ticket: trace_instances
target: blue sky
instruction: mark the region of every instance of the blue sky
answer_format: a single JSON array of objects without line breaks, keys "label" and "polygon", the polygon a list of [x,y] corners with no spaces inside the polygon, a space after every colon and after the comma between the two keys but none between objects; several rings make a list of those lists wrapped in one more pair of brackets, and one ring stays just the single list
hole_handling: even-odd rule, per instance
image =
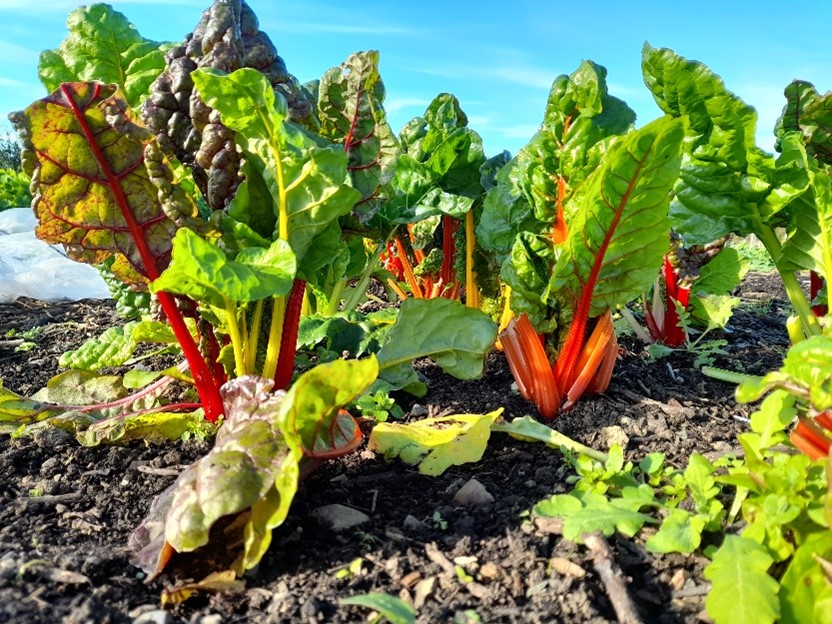
[{"label": "blue sky", "polygon": [[[368,0],[359,3],[334,0],[248,0],[260,20],[261,29],[270,36],[291,72],[303,81],[319,77],[328,68],[341,63],[352,51],[374,49],[381,51],[381,72],[387,88],[386,110],[396,132],[413,116],[421,114],[431,99],[440,92],[454,92],[470,119],[469,125],[483,136],[488,156],[507,149],[514,153],[531,137],[541,120],[549,87],[556,75],[572,73],[583,58],[607,67],[610,93],[626,101],[637,113],[639,126],[660,115],[641,78],[640,53],[645,40],[655,47],[669,47],[685,57],[703,61],[724,78],[727,86],[759,111],[758,144],[771,151],[773,142],[771,129],[783,106],[782,89],[795,77],[813,82],[821,93],[832,89],[832,1],[803,0],[798,11],[785,11],[781,1],[733,2],[702,0],[695,2],[653,2],[646,0],[578,2],[515,0],[511,2],[456,0],[412,2]],[[19,109],[45,94],[35,75],[39,51],[57,47],[65,36],[65,18],[78,3],[62,0],[0,0],[0,114]],[[110,3],[133,22],[144,37],[161,41],[181,40],[194,27],[210,0],[117,0]]]}]

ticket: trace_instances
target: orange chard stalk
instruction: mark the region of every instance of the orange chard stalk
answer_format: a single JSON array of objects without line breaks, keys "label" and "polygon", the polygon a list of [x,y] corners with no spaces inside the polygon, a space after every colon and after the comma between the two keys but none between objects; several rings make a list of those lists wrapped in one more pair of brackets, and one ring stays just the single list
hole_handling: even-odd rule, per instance
[{"label": "orange chard stalk", "polygon": [[395,240],[398,257],[402,263],[406,279],[410,287],[415,298],[424,298],[424,295],[420,286],[415,276],[412,265],[408,257],[403,243],[400,237],[396,236]]}]

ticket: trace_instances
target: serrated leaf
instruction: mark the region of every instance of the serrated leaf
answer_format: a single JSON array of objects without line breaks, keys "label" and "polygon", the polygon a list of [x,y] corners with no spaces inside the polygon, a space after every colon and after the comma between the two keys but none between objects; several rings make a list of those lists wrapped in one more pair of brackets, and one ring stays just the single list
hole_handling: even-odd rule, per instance
[{"label": "serrated leaf", "polygon": [[[560,517],[564,518],[563,533],[565,538],[582,544],[582,535],[600,532],[608,537],[617,531],[628,537],[632,537],[647,523],[656,523],[653,518],[645,514],[629,509],[626,502],[622,505],[617,505],[615,500],[610,500],[603,495],[590,492],[582,492],[580,497],[571,495],[557,495],[535,506],[534,513],[552,517]],[[580,507],[573,501],[578,500]]]},{"label": "serrated leaf", "polygon": [[779,585],[767,572],[773,562],[766,549],[755,541],[742,537],[727,535],[722,545],[716,552],[711,563],[705,568],[704,575],[713,584],[706,601],[706,609],[717,624],[766,624],[774,622],[779,617],[778,593]]},{"label": "serrated leaf", "polygon": [[406,424],[388,423],[376,423],[370,437],[369,448],[384,455],[386,460],[397,456],[405,463],[418,466],[420,473],[432,476],[438,476],[451,466],[478,461],[485,451],[493,423],[504,410],[500,408],[485,415],[470,414],[452,415],[439,418],[428,418]]},{"label": "serrated leaf", "polygon": [[668,516],[662,523],[658,531],[646,541],[645,546],[649,551],[659,553],[691,553],[698,549],[701,542],[701,535],[706,523],[706,518],[699,515],[694,515],[682,509],[676,508],[669,510]]}]

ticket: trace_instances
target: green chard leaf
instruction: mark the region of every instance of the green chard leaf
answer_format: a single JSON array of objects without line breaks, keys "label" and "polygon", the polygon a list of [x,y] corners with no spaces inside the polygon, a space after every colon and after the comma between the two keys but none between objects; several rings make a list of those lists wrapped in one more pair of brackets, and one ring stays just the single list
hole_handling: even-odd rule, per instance
[{"label": "green chard leaf", "polygon": [[236,302],[248,302],[285,294],[291,290],[296,271],[295,257],[288,243],[280,239],[276,240],[266,249],[259,247],[245,247],[233,260],[228,258],[223,250],[207,241],[188,228],[178,230],[173,242],[172,260],[169,266],[151,285],[152,292],[164,291],[188,296],[196,301],[224,309],[227,301]]},{"label": "green chard leaf", "polygon": [[658,49],[644,44],[642,66],[645,82],[662,110],[676,118],[685,118],[685,155],[670,212],[674,229],[690,244],[704,244],[731,233],[743,236],[753,233],[772,221],[783,208],[807,190],[809,177],[801,162],[805,162],[805,151],[793,144],[776,161],[755,145],[756,111],[726,89],[722,80],[701,63],[687,60],[668,49]]},{"label": "green chard leaf", "polygon": [[[348,171],[348,157],[342,146],[320,144],[321,140],[287,121],[287,102],[275,93],[265,76],[256,70],[244,68],[227,75],[217,70],[199,69],[192,74],[195,86],[206,103],[219,112],[223,123],[236,132],[237,142],[252,163],[251,173],[257,172],[268,190],[272,205],[275,228],[270,238],[282,238],[288,241],[297,258],[301,274],[312,273],[318,268],[306,269],[305,256],[317,236],[323,233],[337,217],[349,214],[355,204],[361,200],[361,193],[352,187]],[[258,231],[253,215],[248,213],[248,207],[239,205],[233,216]]]},{"label": "green chard leaf", "polygon": [[38,67],[39,78],[49,92],[58,89],[62,83],[92,81],[117,84],[123,91],[130,106],[135,107],[149,94],[150,86],[165,67],[164,52],[174,44],[162,44],[141,37],[133,24],[122,14],[106,4],[95,4],[80,7],[71,12],[67,20],[68,37],[63,41],[58,49],[41,52]]},{"label": "green chard leaf", "polygon": [[588,316],[594,317],[615,306],[629,302],[647,290],[654,280],[666,250],[670,224],[667,215],[670,190],[678,175],[683,129],[679,121],[665,117],[655,121],[617,141],[610,149],[603,162],[587,182],[580,209],[573,217],[563,253],[556,264],[546,295],[547,299],[562,298],[568,293],[580,293],[590,288],[591,303]]},{"label": "green chard leaf", "polygon": [[383,379],[392,374],[397,376],[402,374],[402,369],[410,370],[412,360],[422,357],[430,357],[446,372],[460,379],[475,379],[482,375],[484,356],[496,339],[497,328],[495,323],[480,310],[469,308],[454,300],[439,298],[435,299],[407,299],[402,303],[398,320],[389,333],[377,356]]},{"label": "green chard leaf", "polygon": [[728,534],[722,545],[716,552],[711,563],[705,569],[705,578],[711,581],[712,587],[706,601],[707,612],[719,624],[765,624],[774,622],[779,617],[778,592],[778,584],[767,572],[773,561],[765,548],[753,540]]},{"label": "green chard leaf", "polygon": [[795,80],[783,90],[787,101],[786,106],[775,128],[775,134],[779,139],[790,132],[800,132],[803,136],[807,151],[820,162],[832,165],[832,94],[828,93],[821,96],[810,82]]},{"label": "green chard leaf", "polygon": [[341,66],[328,69],[318,84],[318,115],[321,126],[319,134],[332,142],[343,145],[349,159],[349,169],[353,185],[362,195],[356,207],[363,220],[371,219],[389,192],[385,189],[393,174],[393,170],[399,150],[398,142],[387,120],[382,104],[385,94],[385,89],[378,70],[379,55],[377,51],[353,53]]},{"label": "green chard leaf", "polygon": [[832,583],[829,578],[828,573],[832,551],[832,532],[826,530],[812,535],[799,547],[781,580],[780,598],[781,620],[782,624],[796,624],[809,623],[828,624],[832,619]]}]

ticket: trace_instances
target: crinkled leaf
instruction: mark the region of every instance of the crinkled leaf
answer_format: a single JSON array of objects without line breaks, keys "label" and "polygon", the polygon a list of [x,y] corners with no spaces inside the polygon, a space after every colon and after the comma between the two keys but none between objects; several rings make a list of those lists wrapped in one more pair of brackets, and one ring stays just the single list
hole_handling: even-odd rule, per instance
[{"label": "crinkled leaf", "polygon": [[641,60],[645,82],[662,110],[676,118],[685,117],[685,156],[670,211],[673,227],[691,244],[710,242],[732,232],[742,236],[755,232],[761,221],[768,221],[790,202],[805,191],[809,182],[806,170],[799,164],[806,159],[793,142],[775,163],[771,157],[755,146],[756,111],[726,89],[722,80],[701,63],[687,60],[668,49],[656,49],[645,43]]},{"label": "crinkled leaf", "polygon": [[332,145],[322,146],[306,132],[287,122],[286,101],[276,96],[267,79],[258,70],[240,69],[229,75],[213,70],[201,69],[191,74],[203,100],[220,113],[223,123],[237,132],[237,143],[252,161],[253,166],[263,178],[270,192],[274,212],[278,219],[273,238],[287,238],[297,258],[299,267],[304,271],[304,257],[314,238],[328,227],[331,221],[349,213],[362,195],[351,186],[347,168],[348,158],[342,147]]},{"label": "crinkled leaf", "polygon": [[668,553],[672,552],[689,554],[698,549],[701,542],[701,534],[706,522],[706,518],[698,515],[694,515],[682,509],[676,508],[669,510],[669,515],[664,520],[656,533],[646,540],[645,546],[649,551],[659,553]]},{"label": "crinkled leaf", "polygon": [[151,284],[152,292],[164,291],[188,296],[197,301],[224,309],[227,300],[234,302],[247,302],[287,294],[292,286],[296,271],[295,256],[287,243],[280,239],[273,242],[269,248],[251,247],[244,248],[233,260],[228,258],[223,250],[207,241],[189,229],[183,228],[178,231],[174,239],[172,261],[162,275]]},{"label": "crinkled leaf", "polygon": [[372,216],[385,197],[384,187],[390,181],[399,149],[397,140],[387,120],[382,104],[385,94],[385,89],[378,70],[379,55],[377,51],[353,53],[341,66],[332,68],[325,73],[318,86],[318,114],[321,125],[320,134],[334,143],[342,144],[349,157],[349,169],[353,185],[362,195],[357,207],[360,215],[365,219]]},{"label": "crinkled leaf", "polygon": [[705,569],[704,576],[713,584],[706,600],[706,608],[709,615],[719,624],[764,624],[773,622],[779,617],[778,594],[778,583],[766,573],[773,561],[764,547],[751,539],[727,534],[725,540],[714,556],[712,561]]},{"label": "crinkled leaf", "polygon": [[[37,197],[34,208],[39,221],[35,234],[46,242],[63,244],[72,259],[98,265],[113,256],[117,258],[112,268],[126,281],[142,283],[142,276],[155,278],[168,261],[177,220],[196,216],[196,207],[187,195],[171,182],[173,175],[166,163],[148,147],[147,157],[144,144],[152,137],[149,132],[136,126],[127,113],[127,105],[115,87],[94,83],[67,83],[49,96],[32,104],[24,111],[11,116],[21,138],[26,154],[27,173],[32,175]],[[145,258],[153,266],[145,266]]]},{"label": "crinkled leaf", "polygon": [[558,260],[549,287],[550,297],[564,297],[566,292],[579,293],[589,290],[591,298],[589,317],[598,316],[609,308],[626,303],[646,291],[653,282],[667,247],[669,228],[667,212],[671,189],[678,176],[683,128],[679,121],[664,117],[651,123],[619,140],[610,148],[602,164],[586,183],[588,187],[582,197],[582,202],[570,225],[564,252]]},{"label": "crinkled leaf", "polygon": [[828,624],[832,610],[832,582],[828,576],[828,569],[823,568],[824,563],[828,566],[832,553],[832,531],[822,531],[809,537],[797,550],[781,580],[780,595],[781,622],[785,624],[799,624],[813,622]]},{"label": "crinkled leaf", "polygon": [[803,136],[807,151],[820,161],[827,164],[832,164],[832,93],[826,93],[822,97],[811,83],[800,80],[795,80],[783,90],[787,101],[786,106],[775,128],[775,135],[779,138],[790,132],[799,131]]},{"label": "crinkled leaf", "polygon": [[[192,551],[208,543],[210,529],[219,518],[244,511],[269,496],[279,497],[279,502],[271,508],[272,513],[262,519],[271,529],[284,519],[297,487],[301,449],[290,437],[286,438],[281,431],[278,415],[284,392],[270,392],[273,382],[252,376],[243,376],[226,384],[220,389],[223,397],[225,420],[217,434],[214,447],[207,455],[184,470],[173,485],[159,496],[152,506],[150,514],[131,536],[131,547],[135,555],[135,561],[151,574],[159,573],[164,564],[165,547],[169,545],[178,552]],[[251,529],[247,528],[245,567],[253,566],[268,546],[269,531],[260,531],[258,540],[247,540]]]},{"label": "crinkled leaf", "polygon": [[400,137],[402,148],[410,156],[427,167],[436,177],[438,185],[442,190],[452,194],[476,198],[483,192],[480,182],[480,168],[485,162],[481,137],[468,127],[468,118],[462,110],[456,97],[447,93],[441,93],[428,106],[423,117],[414,118],[402,130]]},{"label": "crinkled leaf", "polygon": [[780,270],[813,270],[828,281],[832,280],[832,176],[828,170],[819,168],[817,164],[813,162],[808,165],[812,174],[810,191],[804,194],[790,205],[790,222],[787,229],[788,237],[782,248],[782,256],[777,263]]},{"label": "crinkled leaf", "polygon": [[148,93],[150,86],[165,67],[164,52],[173,44],[162,44],[141,37],[133,24],[122,14],[106,4],[95,4],[88,6],[80,7],[71,12],[67,20],[68,37],[63,41],[58,49],[41,52],[38,65],[39,78],[49,92],[58,89],[61,83],[91,81],[117,84],[124,91],[127,102],[135,108]]},{"label": "crinkled leaf", "polygon": [[246,2],[215,1],[203,12],[199,22],[182,44],[171,49],[166,55],[166,68],[153,85],[151,95],[143,104],[142,115],[157,137],[166,153],[189,165],[194,173],[194,178],[209,208],[214,211],[226,209],[242,179],[241,167],[242,158],[234,143],[234,132],[219,122],[213,109],[207,105],[194,88],[192,73],[198,68],[211,68],[230,73],[243,67],[253,68],[263,73],[272,89],[288,100],[289,120],[315,127],[311,103],[295,77],[289,72],[268,36],[260,30],[257,17]]},{"label": "crinkled leaf", "polygon": [[537,222],[530,204],[524,191],[524,172],[529,167],[529,155],[523,150],[497,173],[495,186],[488,190],[484,202],[482,215],[476,228],[477,241],[483,248],[496,254],[500,260],[505,258],[511,250],[518,233],[530,231],[537,228]]},{"label": "crinkled leaf", "polygon": [[430,357],[446,372],[460,379],[476,379],[482,374],[484,356],[496,339],[497,328],[495,323],[479,310],[466,307],[454,300],[438,298],[434,299],[407,299],[402,303],[398,320],[389,333],[378,355],[379,368],[393,371],[402,367],[410,368],[412,361],[421,357]]},{"label": "crinkled leaf", "polygon": [[162,591],[161,602],[162,607],[181,604],[187,600],[196,592],[211,592],[238,593],[243,591],[245,587],[245,581],[236,580],[236,573],[231,569],[218,572],[213,572],[200,581],[179,584],[171,588],[167,588]]},{"label": "crinkled leaf", "polygon": [[176,339],[169,325],[154,320],[143,320],[141,321],[130,321],[123,326],[107,328],[100,336],[87,340],[80,348],[63,353],[59,359],[59,365],[64,368],[70,368],[94,371],[103,368],[120,366],[126,363],[133,355],[138,344],[142,342],[175,343]]},{"label": "crinkled leaf", "polygon": [[545,291],[551,275],[551,266],[555,259],[554,250],[551,244],[547,239],[528,232],[521,232],[515,239],[508,258],[503,263],[500,276],[505,283],[511,287],[511,309],[517,315],[525,313],[538,331],[544,333],[553,333],[561,321],[560,315],[562,311],[558,301],[545,302],[541,296]]},{"label": "crinkled leaf", "polygon": [[418,465],[419,472],[431,476],[438,476],[451,466],[478,461],[485,451],[490,434],[490,427],[504,410],[500,408],[485,415],[466,414],[424,419],[407,424],[388,423],[382,422],[374,426],[369,442],[369,448],[384,455],[385,459],[398,457],[404,462],[411,465]]}]

